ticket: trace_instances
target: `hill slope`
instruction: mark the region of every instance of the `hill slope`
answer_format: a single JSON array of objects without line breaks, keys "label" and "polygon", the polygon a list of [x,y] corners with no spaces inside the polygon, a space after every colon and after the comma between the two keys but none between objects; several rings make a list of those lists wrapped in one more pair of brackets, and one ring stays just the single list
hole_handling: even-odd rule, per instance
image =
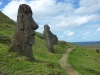
[{"label": "hill slope", "polygon": [[[46,42],[42,39],[41,39],[37,36],[35,36],[35,44],[33,46],[33,50],[34,56],[36,60],[37,61],[32,62],[28,61],[26,57],[23,56],[13,52],[9,52],[8,49],[9,51],[10,45],[9,47],[12,38],[14,34],[14,30],[15,26],[16,23],[10,19],[5,15],[1,13],[0,14],[1,16],[0,17],[3,21],[4,22],[0,21],[0,71],[7,73],[9,75],[59,75],[57,74],[62,75],[66,75],[66,74],[61,68],[58,62],[58,61],[61,56],[61,54],[65,52],[68,46],[65,43],[64,45],[59,42],[58,43],[58,44],[54,46],[54,48],[56,52],[55,54],[49,52],[45,46],[46,46]],[[37,32],[35,33],[42,36],[42,34]]]},{"label": "hill slope", "polygon": [[3,35],[3,36],[7,36],[11,37],[13,33],[14,29],[14,27],[16,23],[7,16],[0,11],[0,36]]}]

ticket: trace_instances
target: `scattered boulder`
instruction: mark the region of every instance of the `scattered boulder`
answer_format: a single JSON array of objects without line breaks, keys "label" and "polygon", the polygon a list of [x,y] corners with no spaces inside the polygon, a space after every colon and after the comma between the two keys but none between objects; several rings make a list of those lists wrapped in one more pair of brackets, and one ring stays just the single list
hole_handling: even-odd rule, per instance
[{"label": "scattered boulder", "polygon": [[46,46],[50,52],[54,53],[53,45],[56,44],[57,44],[58,40],[57,36],[53,34],[50,30],[50,27],[48,25],[44,25],[44,29],[43,36],[46,42]]},{"label": "scattered boulder", "polygon": [[0,71],[0,75],[8,75],[5,73]]},{"label": "scattered boulder", "polygon": [[32,17],[32,11],[29,5],[23,4],[22,4],[19,6],[17,18],[17,22],[15,32],[15,34],[12,41],[11,46],[11,50],[12,50],[29,58],[30,62],[31,61],[35,59],[33,55],[32,48],[33,43],[34,45],[35,37],[35,31],[33,30],[35,30],[39,27]]},{"label": "scattered boulder", "polygon": [[66,41],[61,41],[61,44],[66,44]]},{"label": "scattered boulder", "polygon": [[100,52],[99,49],[96,49],[96,52],[99,53]]}]

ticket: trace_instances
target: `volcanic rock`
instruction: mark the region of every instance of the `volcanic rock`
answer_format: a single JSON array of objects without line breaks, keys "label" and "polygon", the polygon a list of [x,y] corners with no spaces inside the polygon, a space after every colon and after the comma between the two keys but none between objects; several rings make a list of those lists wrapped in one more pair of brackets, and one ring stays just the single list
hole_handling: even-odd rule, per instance
[{"label": "volcanic rock", "polygon": [[96,49],[96,52],[99,53],[100,52],[99,49]]}]

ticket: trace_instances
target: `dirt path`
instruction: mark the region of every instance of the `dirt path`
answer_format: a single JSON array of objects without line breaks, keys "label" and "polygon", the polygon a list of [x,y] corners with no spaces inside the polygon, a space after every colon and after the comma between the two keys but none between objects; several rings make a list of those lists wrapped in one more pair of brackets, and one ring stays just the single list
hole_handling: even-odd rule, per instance
[{"label": "dirt path", "polygon": [[68,48],[67,50],[62,56],[59,61],[59,63],[63,70],[65,70],[68,75],[82,75],[77,72],[79,71],[74,70],[70,64],[68,64],[66,60],[68,59],[68,55],[73,49],[72,48]]}]

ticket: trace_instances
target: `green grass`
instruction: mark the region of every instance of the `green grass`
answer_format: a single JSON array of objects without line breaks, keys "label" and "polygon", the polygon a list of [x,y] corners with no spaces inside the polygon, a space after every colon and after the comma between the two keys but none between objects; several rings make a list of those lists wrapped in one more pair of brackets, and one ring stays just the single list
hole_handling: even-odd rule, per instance
[{"label": "green grass", "polygon": [[[47,75],[51,74],[56,75],[60,74],[61,75],[65,75],[67,74],[63,71],[58,63],[58,61],[61,56],[62,55],[57,53],[53,54],[55,53],[51,53],[46,49],[45,45],[45,41],[41,39],[36,36],[36,40],[34,45],[33,46],[33,50],[34,56],[36,60],[37,61],[32,62],[28,61],[27,58],[21,55],[19,55],[13,52],[10,52],[8,51],[10,47],[9,46],[9,45],[4,44],[0,43],[0,71],[6,72],[8,75],[27,75],[25,74],[30,75]],[[63,48],[59,48],[62,49],[63,51],[64,52]],[[57,50],[61,51],[59,49]],[[66,52],[66,49],[65,50]]]},{"label": "green grass", "polygon": [[54,49],[56,53],[61,54],[65,52],[67,50],[68,46],[67,44],[62,44],[60,43],[62,42],[58,41],[57,45],[54,45]]},{"label": "green grass", "polygon": [[100,61],[100,53],[96,53],[95,50],[91,50],[81,47],[77,46],[76,49],[73,50],[69,55],[68,61],[74,68],[75,69],[79,71],[82,75],[100,75],[100,63],[99,65]]},{"label": "green grass", "polygon": [[4,23],[5,24],[1,24],[0,27],[0,35],[9,36],[9,37],[13,37],[14,33],[14,27],[16,26],[8,24]]},{"label": "green grass", "polygon": [[0,11],[0,35],[2,35],[12,37],[13,36],[16,23],[17,22],[15,22],[12,20],[7,16]]}]

